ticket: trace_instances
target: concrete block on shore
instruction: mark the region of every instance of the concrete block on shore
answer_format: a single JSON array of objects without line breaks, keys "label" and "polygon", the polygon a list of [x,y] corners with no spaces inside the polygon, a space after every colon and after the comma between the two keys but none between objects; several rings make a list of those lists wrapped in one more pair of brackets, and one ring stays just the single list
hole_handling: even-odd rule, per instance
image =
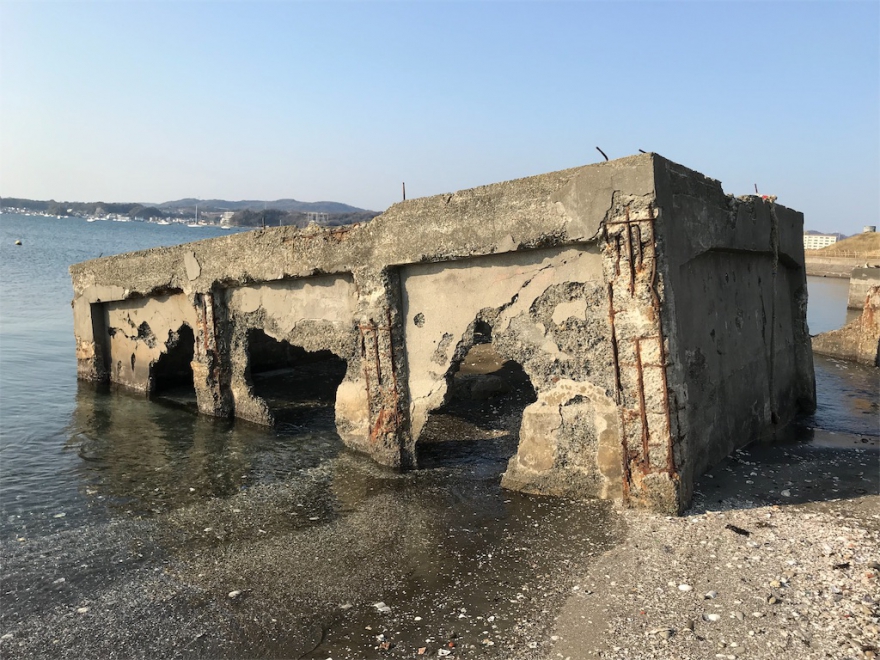
[{"label": "concrete block on shore", "polygon": [[863,302],[863,311],[861,316],[840,329],[823,333],[812,338],[812,345],[815,352],[872,366],[880,366],[880,284],[870,288]]},{"label": "concrete block on shore", "polygon": [[529,492],[574,497],[621,498],[630,505],[679,514],[691,500],[695,477],[740,446],[778,435],[797,414],[815,407],[815,386],[806,317],[807,299],[801,213],[756,196],[726,196],[719,182],[652,153],[396,204],[368,223],[348,227],[270,228],[178,246],[104,258],[71,266],[79,378],[115,383],[153,395],[163,388],[187,386],[200,413],[272,424],[274,392],[259,389],[271,374],[283,369],[303,373],[318,359],[335,356],[339,381],[333,384],[337,429],[345,444],[390,467],[418,467],[417,446],[432,414],[452,400],[453,381],[471,347],[489,338],[502,359],[521,368],[535,392],[512,430],[519,443],[501,485]]},{"label": "concrete block on shore", "polygon": [[848,297],[848,309],[864,309],[866,298],[870,290],[876,286],[880,286],[880,266],[876,267],[868,267],[856,268],[851,272],[850,279]]}]

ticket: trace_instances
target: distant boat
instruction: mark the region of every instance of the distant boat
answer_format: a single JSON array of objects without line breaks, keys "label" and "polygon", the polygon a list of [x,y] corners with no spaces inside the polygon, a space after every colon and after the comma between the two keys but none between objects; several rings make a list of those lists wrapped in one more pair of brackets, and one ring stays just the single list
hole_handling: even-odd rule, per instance
[{"label": "distant boat", "polygon": [[204,227],[209,226],[208,224],[199,220],[199,209],[197,204],[195,208],[195,218],[194,222],[187,225],[189,227]]},{"label": "distant boat", "polygon": [[170,223],[170,222],[164,219],[158,220],[156,224],[161,225],[169,225]]},{"label": "distant boat", "polygon": [[90,222],[94,222],[98,219],[94,218],[87,218],[87,222],[92,223]]}]

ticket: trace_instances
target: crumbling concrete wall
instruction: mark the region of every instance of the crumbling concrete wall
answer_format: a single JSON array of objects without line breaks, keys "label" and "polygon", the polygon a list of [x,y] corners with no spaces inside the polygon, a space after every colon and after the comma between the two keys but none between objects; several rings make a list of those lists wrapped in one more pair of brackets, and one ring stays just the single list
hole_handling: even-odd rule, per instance
[{"label": "crumbling concrete wall", "polygon": [[802,239],[803,214],[754,196],[735,198],[724,195],[718,182],[668,161],[657,161],[658,203],[665,213],[657,226],[657,251],[663,254],[664,289],[663,322],[669,341],[670,414],[677,429],[674,463],[678,468],[685,500],[689,499],[694,477],[747,441],[771,439],[787,427],[799,410],[808,411],[815,407],[815,385],[806,316],[807,297]]},{"label": "crumbling concrete wall", "polygon": [[526,490],[578,496],[621,492],[620,465],[615,403],[611,397],[613,383],[609,325],[606,307],[602,256],[595,244],[586,247],[552,248],[440,263],[405,266],[400,274],[405,322],[404,341],[408,373],[412,441],[417,441],[430,413],[448,401],[450,381],[458,365],[474,344],[474,330],[478,321],[490,325],[495,349],[503,358],[521,363],[539,398],[524,410],[519,449],[505,476],[505,485]]},{"label": "crumbling concrete wall", "polygon": [[863,312],[859,317],[837,330],[822,333],[812,338],[812,348],[817,353],[854,361],[871,366],[880,366],[880,284],[869,289],[862,305]]},{"label": "crumbling concrete wall", "polygon": [[312,352],[327,350],[348,361],[348,372],[336,398],[338,426],[342,435],[362,436],[367,421],[366,398],[360,376],[360,365],[356,339],[354,315],[358,299],[351,275],[334,276],[319,276],[229,288],[225,290],[223,304],[228,327],[229,387],[236,416],[256,423],[272,425],[273,417],[265,401],[254,394],[250,374],[248,331],[254,329],[263,330],[268,336]]},{"label": "crumbling concrete wall", "polygon": [[152,369],[163,354],[178,344],[181,326],[195,327],[196,322],[194,310],[184,294],[178,293],[167,295],[108,302],[102,306],[104,315],[103,323],[107,333],[106,346],[110,359],[108,365],[111,381],[136,391],[152,392],[154,385]]},{"label": "crumbling concrete wall", "polygon": [[880,267],[863,267],[853,269],[850,275],[850,280],[848,294],[848,309],[864,309],[865,300],[870,290],[875,287],[880,285]]},{"label": "crumbling concrete wall", "polygon": [[153,369],[161,356],[177,346],[182,326],[196,327],[196,312],[183,293],[173,290],[149,297],[127,296],[124,289],[117,287],[92,286],[87,294],[76,298],[73,304],[77,345],[78,373],[84,380],[99,381],[107,380],[135,391],[151,393],[155,384]]},{"label": "crumbling concrete wall", "polygon": [[476,324],[489,324],[497,353],[522,365],[538,397],[523,413],[519,447],[502,480],[505,486],[538,493],[625,498],[628,502],[677,513],[689,501],[694,476],[735,447],[769,435],[815,401],[806,321],[801,215],[755,197],[737,200],[724,195],[719,183],[650,153],[645,155],[396,204],[369,224],[335,229],[281,227],[94,261],[72,267],[79,377],[95,380],[117,378],[108,367],[122,349],[107,340],[107,330],[98,309],[107,302],[186,296],[197,337],[192,369],[200,411],[269,423],[272,415],[250,384],[248,333],[255,329],[308,350],[329,350],[347,361],[348,369],[336,398],[337,425],[346,444],[389,466],[415,467],[417,443],[430,413],[447,401],[450,380],[473,341]]}]

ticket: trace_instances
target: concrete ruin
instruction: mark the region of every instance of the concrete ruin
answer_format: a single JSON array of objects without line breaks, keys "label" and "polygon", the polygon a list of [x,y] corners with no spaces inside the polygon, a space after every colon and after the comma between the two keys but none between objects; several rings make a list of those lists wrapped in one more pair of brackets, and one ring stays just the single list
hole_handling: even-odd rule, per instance
[{"label": "concrete ruin", "polygon": [[848,309],[864,309],[867,296],[872,289],[880,285],[880,267],[862,267],[853,269],[850,275],[847,306]]},{"label": "concrete ruin", "polygon": [[490,328],[493,349],[525,370],[536,397],[522,412],[518,448],[503,477],[503,486],[539,494],[609,498],[676,514],[689,504],[695,477],[739,446],[775,437],[799,412],[815,407],[815,389],[806,313],[806,289],[801,214],[757,197],[725,196],[720,183],[651,153],[393,205],[370,223],[340,228],[272,228],[90,261],[71,266],[79,377],[155,394],[164,382],[191,378],[199,412],[271,425],[274,414],[253,384],[257,364],[297,366],[291,356],[335,355],[343,366],[335,398],[336,427],[345,444],[390,467],[417,468],[417,446],[429,415],[448,400],[454,376],[482,328]]},{"label": "concrete ruin", "polygon": [[858,362],[869,366],[880,367],[880,285],[875,285],[868,289],[860,306],[863,311],[859,317],[839,329],[819,334],[812,338],[813,349],[816,353]]}]

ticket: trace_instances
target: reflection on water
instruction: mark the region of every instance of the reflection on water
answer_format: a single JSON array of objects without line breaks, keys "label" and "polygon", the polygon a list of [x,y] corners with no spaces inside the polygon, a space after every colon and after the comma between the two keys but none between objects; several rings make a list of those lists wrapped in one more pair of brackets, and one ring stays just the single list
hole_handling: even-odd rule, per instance
[{"label": "reflection on water", "polygon": [[142,514],[155,513],[212,497],[227,497],[253,484],[285,479],[293,472],[315,466],[338,453],[342,446],[333,424],[332,407],[315,411],[306,425],[301,426],[297,434],[284,434],[243,423],[197,415],[176,407],[158,404],[141,397],[81,383],[77,391],[75,412],[68,433],[67,450],[76,451],[81,460],[78,475],[88,495],[106,499],[110,506]]},{"label": "reflection on water", "polygon": [[[148,223],[88,222],[79,218],[46,218],[0,213],[0,350],[0,514],[0,533],[30,536],[70,529],[93,520],[104,520],[108,514],[103,502],[85,493],[95,480],[101,463],[84,461],[77,452],[81,443],[92,444],[99,456],[105,439],[101,433],[89,434],[90,423],[80,430],[77,425],[78,409],[75,351],[70,304],[72,293],[68,269],[71,264],[100,256],[223,235],[222,229],[191,229],[184,226],[160,226]],[[191,424],[191,418],[168,417],[171,435],[175,426]],[[138,441],[138,426],[128,425],[132,442]],[[166,422],[154,419],[153,430]],[[122,418],[119,414],[113,414],[114,424]],[[145,452],[146,463],[155,460]],[[74,438],[81,430],[85,436]]]},{"label": "reflection on water", "polygon": [[[207,419],[119,392],[107,392],[84,384],[79,387],[67,448],[79,457],[78,474],[86,500],[107,510],[107,523],[94,516],[58,532],[46,528],[1,544],[7,575],[0,627],[24,641],[8,648],[12,657],[53,657],[66,650],[89,647],[97,657],[111,656],[123,647],[138,657],[173,657],[216,658],[266,657],[357,658],[384,657],[375,635],[387,634],[401,650],[412,651],[430,639],[432,648],[450,643],[478,649],[487,636],[524,644],[571,590],[570,566],[610,548],[617,534],[609,502],[576,503],[500,491],[499,480],[506,454],[505,437],[469,445],[466,461],[448,461],[429,470],[398,474],[344,449],[332,428],[332,405],[317,408],[307,430],[286,436],[246,424]],[[508,658],[505,647],[484,651],[486,658]],[[383,615],[372,604],[385,600],[393,610]],[[84,604],[95,616],[70,618]]]},{"label": "reflection on water", "polygon": [[847,310],[849,279],[841,278],[807,276],[808,290],[808,323],[810,334],[814,335],[837,329],[859,316],[860,310]]}]

